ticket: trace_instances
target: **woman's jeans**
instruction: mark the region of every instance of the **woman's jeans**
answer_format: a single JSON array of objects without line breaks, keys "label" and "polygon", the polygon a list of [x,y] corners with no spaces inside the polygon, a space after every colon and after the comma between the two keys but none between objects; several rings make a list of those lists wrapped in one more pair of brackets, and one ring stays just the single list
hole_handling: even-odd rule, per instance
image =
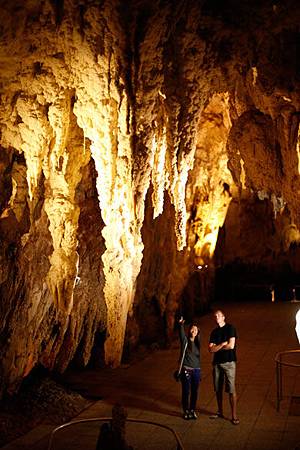
[{"label": "woman's jeans", "polygon": [[183,368],[181,376],[182,392],[182,403],[183,411],[190,410],[196,410],[196,405],[198,393],[198,389],[201,377],[201,373],[200,368],[195,369],[189,368]]}]

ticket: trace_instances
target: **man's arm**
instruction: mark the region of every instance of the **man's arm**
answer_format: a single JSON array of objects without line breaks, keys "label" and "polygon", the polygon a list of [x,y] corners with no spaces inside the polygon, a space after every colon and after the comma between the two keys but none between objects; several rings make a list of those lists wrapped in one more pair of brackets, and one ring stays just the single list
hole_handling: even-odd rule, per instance
[{"label": "man's arm", "polygon": [[223,350],[230,350],[234,349],[235,345],[235,339],[236,339],[235,337],[231,337],[223,348]]},{"label": "man's arm", "polygon": [[211,353],[215,353],[219,351],[220,350],[225,349],[224,346],[225,348],[228,344],[228,342],[226,341],[218,345],[215,344],[210,342],[209,345],[209,352]]}]

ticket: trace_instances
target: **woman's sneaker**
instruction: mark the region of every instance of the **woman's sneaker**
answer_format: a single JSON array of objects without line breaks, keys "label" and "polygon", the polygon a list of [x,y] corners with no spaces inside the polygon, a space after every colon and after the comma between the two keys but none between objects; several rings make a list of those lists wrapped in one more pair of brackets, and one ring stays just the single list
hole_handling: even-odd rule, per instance
[{"label": "woman's sneaker", "polygon": [[190,412],[187,410],[185,410],[183,414],[183,418],[186,420],[189,420],[190,418]]},{"label": "woman's sneaker", "polygon": [[190,418],[191,419],[195,419],[193,420],[197,419],[197,415],[195,411],[193,410],[191,410],[189,414]]}]

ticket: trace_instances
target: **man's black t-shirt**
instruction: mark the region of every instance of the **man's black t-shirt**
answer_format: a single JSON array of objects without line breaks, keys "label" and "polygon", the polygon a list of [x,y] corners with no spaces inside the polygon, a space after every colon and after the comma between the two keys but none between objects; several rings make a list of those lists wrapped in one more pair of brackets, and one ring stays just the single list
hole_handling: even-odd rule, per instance
[{"label": "man's black t-shirt", "polygon": [[[230,324],[226,324],[222,327],[219,326],[212,331],[209,342],[218,345],[226,341],[230,341],[228,340],[232,337],[238,338],[237,337],[236,329]],[[218,364],[227,362],[236,361],[237,360],[236,355],[236,346],[231,350],[224,350],[222,349],[215,353],[214,352],[213,364]]]}]

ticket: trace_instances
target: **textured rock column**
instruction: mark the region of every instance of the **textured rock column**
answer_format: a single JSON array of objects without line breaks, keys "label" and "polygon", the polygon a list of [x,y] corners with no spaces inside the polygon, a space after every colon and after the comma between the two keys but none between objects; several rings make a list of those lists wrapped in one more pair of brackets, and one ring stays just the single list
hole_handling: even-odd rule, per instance
[{"label": "textured rock column", "polygon": [[[99,175],[97,182],[101,210],[105,226],[102,232],[105,240],[106,251],[103,255],[105,281],[104,292],[107,309],[107,338],[105,344],[105,359],[108,364],[116,366],[120,363],[122,352],[128,311],[133,301],[136,281],[140,268],[143,247],[139,229],[136,223],[131,173],[132,169],[130,138],[126,131],[126,103],[124,99],[122,103],[111,100],[105,109],[108,118],[107,122],[109,126],[107,133],[108,138],[104,144],[102,139],[98,143],[92,142],[91,149]],[[103,144],[110,150],[102,153]]]},{"label": "textured rock column", "polygon": [[82,142],[78,142],[75,138],[72,127],[71,114],[71,92],[67,91],[49,109],[49,122],[53,129],[54,137],[50,155],[44,163],[44,171],[46,179],[45,209],[50,221],[49,227],[53,241],[54,250],[50,258],[51,266],[48,276],[48,281],[56,307],[68,315],[72,309],[74,284],[78,268],[77,239],[76,235],[79,215],[79,207],[75,203],[75,190],[81,178],[81,167],[89,162],[89,152],[82,151]]},{"label": "textured rock column", "polygon": [[197,146],[195,157],[194,167],[189,176],[186,201],[189,212],[189,246],[193,248],[194,257],[194,264],[200,267],[211,264],[220,227],[224,224],[228,207],[235,189],[231,175],[227,167],[228,159],[226,148],[226,144],[231,125],[229,113],[229,97],[226,93],[213,96],[210,102],[204,110],[201,115],[197,132]]},{"label": "textured rock column", "polygon": [[[75,112],[87,138],[91,141],[91,151],[98,174],[97,187],[102,218],[105,224],[102,233],[105,240],[106,250],[102,256],[105,279],[104,294],[107,310],[107,337],[105,343],[105,361],[112,366],[117,366],[120,362],[122,354],[127,317],[130,308],[134,297],[136,278],[140,269],[143,247],[140,232],[140,228],[137,224],[132,181],[132,159],[130,137],[128,130],[128,108],[126,96],[121,97],[114,84],[109,84],[108,78],[100,77],[95,80],[94,88],[101,89],[102,100],[95,105],[87,84],[84,88],[89,92],[78,90],[78,99],[75,106]],[[114,58],[111,56],[109,68],[112,78],[117,68]],[[108,61],[103,58],[101,66],[102,70],[108,69]]]}]

